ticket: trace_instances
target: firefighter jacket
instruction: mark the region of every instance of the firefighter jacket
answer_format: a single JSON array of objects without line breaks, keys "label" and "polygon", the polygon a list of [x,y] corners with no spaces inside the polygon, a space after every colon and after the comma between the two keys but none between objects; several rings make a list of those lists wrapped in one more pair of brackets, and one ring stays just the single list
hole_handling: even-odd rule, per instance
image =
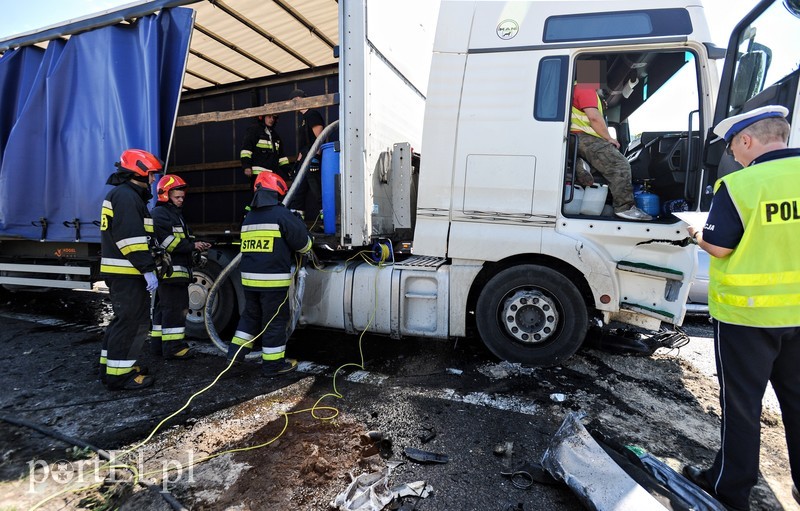
[{"label": "firefighter jacket", "polygon": [[251,168],[253,177],[264,171],[273,171],[287,181],[290,179],[290,169],[289,160],[285,155],[281,140],[274,128],[269,128],[260,120],[257,125],[251,126],[246,133],[240,155],[241,163],[243,168]]},{"label": "firefighter jacket", "polygon": [[101,215],[101,274],[111,277],[139,277],[143,274],[156,270],[156,264],[150,250],[149,239],[153,234],[153,222],[147,208],[147,201],[152,197],[149,189],[136,186],[127,179],[119,177],[123,174],[118,172],[110,177],[108,183],[114,186],[103,201]]},{"label": "firefighter jacket", "polygon": [[294,252],[305,253],[311,249],[312,243],[304,223],[275,199],[275,192],[259,190],[243,223],[241,233],[241,259],[240,266],[243,288],[248,291],[286,290],[291,282],[291,267],[294,262]]},{"label": "firefighter jacket", "polygon": [[191,274],[192,253],[194,249],[194,244],[192,235],[182,216],[181,209],[170,202],[158,202],[151,212],[157,243],[171,255],[172,273],[163,277],[164,282],[177,283],[188,282]]}]

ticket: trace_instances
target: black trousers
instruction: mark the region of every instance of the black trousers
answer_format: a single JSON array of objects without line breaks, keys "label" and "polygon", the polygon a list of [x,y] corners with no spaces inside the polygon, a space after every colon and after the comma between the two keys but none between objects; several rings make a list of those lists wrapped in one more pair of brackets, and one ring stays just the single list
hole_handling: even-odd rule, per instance
[{"label": "black trousers", "polygon": [[[262,359],[266,362],[283,360],[285,353],[285,349],[288,337],[287,328],[291,313],[291,308],[286,288],[275,290],[266,290],[261,292],[245,291],[246,304],[238,324],[236,333],[229,348],[228,357],[233,358],[238,351],[240,357],[252,351],[249,347],[239,348],[243,345],[247,346],[247,342],[260,339],[262,347]],[[261,332],[269,322],[268,328],[259,336]]]},{"label": "black trousers", "polygon": [[299,184],[296,194],[293,198],[290,206],[291,208],[304,211],[305,215],[304,217],[306,221],[313,222],[317,219],[322,207],[322,194],[321,173],[318,166],[313,172],[310,168],[306,173],[304,180]]},{"label": "black trousers", "polygon": [[149,310],[150,306],[150,297],[143,277],[136,278],[109,278],[105,281],[109,289],[110,298],[114,315],[106,330],[103,342],[101,356],[101,364],[106,366],[107,383],[113,386],[115,382],[126,380],[134,365],[143,345],[146,340],[150,324]]},{"label": "black trousers", "polygon": [[717,494],[729,505],[742,509],[749,509],[748,501],[752,487],[757,483],[760,441],[760,418],[763,398],[768,381],[771,382],[779,402],[786,433],[792,478],[796,486],[800,486],[800,327],[778,328],[764,328],[733,325],[714,320],[715,353],[722,411],[721,447],[707,475]]},{"label": "black trousers", "polygon": [[180,282],[174,283],[167,281],[161,281],[157,290],[153,315],[154,330],[156,325],[160,326],[159,332],[160,336],[153,336],[150,342],[159,342],[158,348],[163,350],[163,355],[170,355],[184,345],[186,315],[189,307],[188,282]]}]

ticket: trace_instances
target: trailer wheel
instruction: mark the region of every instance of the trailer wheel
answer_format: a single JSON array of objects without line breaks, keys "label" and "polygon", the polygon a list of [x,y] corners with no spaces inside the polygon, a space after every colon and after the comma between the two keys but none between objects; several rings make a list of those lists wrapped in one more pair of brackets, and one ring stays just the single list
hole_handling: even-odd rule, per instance
[{"label": "trailer wheel", "polygon": [[500,272],[489,280],[479,295],[475,312],[478,331],[483,341],[490,351],[503,360],[541,366],[557,365],[575,353],[584,340],[588,327],[588,313],[586,305],[578,289],[567,277],[548,267],[527,264],[511,267]]},{"label": "trailer wheel", "polygon": [[[207,296],[209,291],[222,270],[221,266],[212,261],[207,261],[202,267],[194,268],[192,272],[193,278],[188,287],[189,297],[189,310],[186,320],[186,335],[190,337],[205,339],[209,337],[205,327],[205,308]],[[233,316],[236,294],[232,283],[228,279],[220,288],[214,305],[212,309],[212,319],[217,332],[222,332],[229,324]]]}]

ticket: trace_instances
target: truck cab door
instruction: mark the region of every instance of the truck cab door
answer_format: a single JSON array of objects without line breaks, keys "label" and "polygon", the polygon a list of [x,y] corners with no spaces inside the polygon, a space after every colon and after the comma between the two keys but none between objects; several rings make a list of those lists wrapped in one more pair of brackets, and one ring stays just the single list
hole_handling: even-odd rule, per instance
[{"label": "truck cab door", "polygon": [[[722,74],[712,128],[726,118],[767,105],[783,105],[789,110],[788,120],[793,125],[788,145],[795,147],[800,143],[800,126],[791,121],[800,104],[800,67],[800,0],[763,0],[736,25],[729,41]],[[741,168],[740,164],[725,152],[725,141],[709,133],[704,150],[704,163],[707,177],[702,209],[707,210],[711,200],[713,186],[717,179]]]}]

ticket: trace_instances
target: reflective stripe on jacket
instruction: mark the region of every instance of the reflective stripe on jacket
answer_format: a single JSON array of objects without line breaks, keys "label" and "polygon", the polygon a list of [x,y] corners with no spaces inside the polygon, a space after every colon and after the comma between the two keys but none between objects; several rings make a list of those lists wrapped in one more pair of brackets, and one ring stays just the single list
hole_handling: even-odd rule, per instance
[{"label": "reflective stripe on jacket", "polygon": [[172,262],[172,275],[164,276],[163,280],[176,283],[189,281],[192,256],[194,245],[191,231],[183,219],[181,209],[170,202],[159,202],[151,211],[154,223],[155,236],[160,246],[170,254]]},{"label": "reflective stripe on jacket", "polygon": [[127,181],[114,187],[107,195],[102,205],[101,214],[101,273],[110,276],[133,277],[155,270],[156,266],[149,248],[149,238],[153,233],[153,222],[147,209],[145,195],[147,191]]},{"label": "reflective stripe on jacket", "polygon": [[294,252],[304,253],[311,249],[311,241],[304,223],[281,204],[255,208],[248,212],[241,229],[241,255],[240,270],[244,289],[251,291],[263,291],[287,288],[291,282],[291,267],[294,263]]}]

